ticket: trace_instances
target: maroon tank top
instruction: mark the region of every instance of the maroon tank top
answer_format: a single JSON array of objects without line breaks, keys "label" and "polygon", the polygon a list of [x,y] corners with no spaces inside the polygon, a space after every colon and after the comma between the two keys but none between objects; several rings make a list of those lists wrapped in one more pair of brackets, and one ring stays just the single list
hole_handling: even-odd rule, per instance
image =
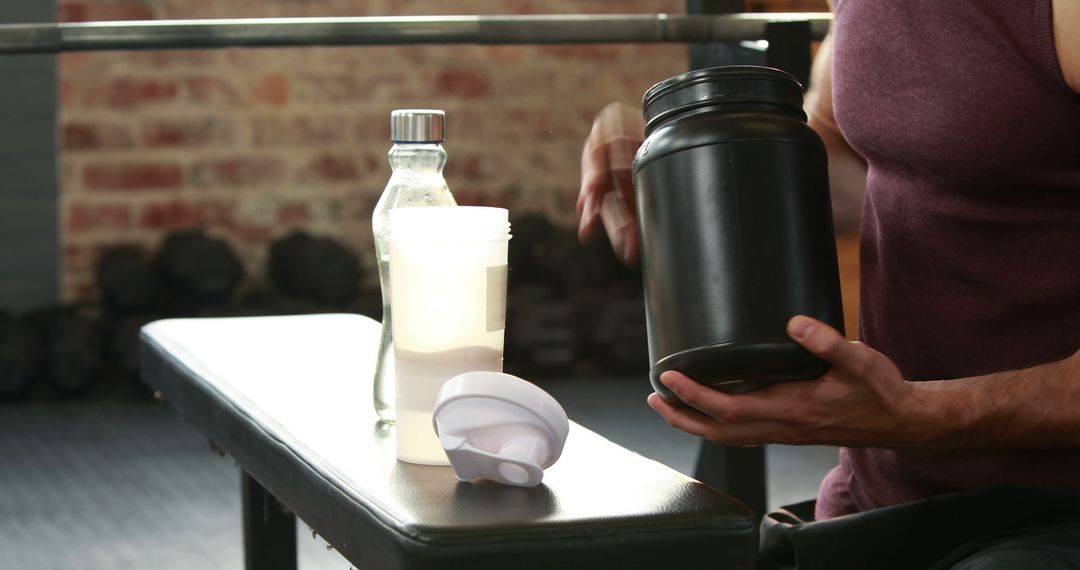
[{"label": "maroon tank top", "polygon": [[[1050,0],[837,0],[833,74],[835,115],[842,133],[869,165],[861,234],[861,335],[864,341],[892,359],[908,380],[952,379],[1033,366],[1067,357],[1080,346],[1080,98],[1065,82],[1054,48]],[[836,516],[977,486],[1004,484],[1069,487],[1080,486],[1080,450],[917,452],[868,448],[840,450],[841,464],[823,481],[818,517]]]}]

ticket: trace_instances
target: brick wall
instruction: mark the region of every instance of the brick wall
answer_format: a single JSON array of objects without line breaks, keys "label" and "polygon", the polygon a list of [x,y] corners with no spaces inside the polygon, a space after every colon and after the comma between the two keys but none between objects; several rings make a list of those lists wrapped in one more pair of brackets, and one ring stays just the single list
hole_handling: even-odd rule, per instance
[{"label": "brick wall", "polygon": [[[338,237],[365,254],[371,250],[370,212],[390,173],[387,163],[389,113],[393,108],[434,107],[448,111],[448,182],[460,203],[506,205],[516,214],[538,210],[572,224],[582,144],[594,113],[610,100],[637,101],[650,84],[686,69],[685,45],[367,47],[64,54],[59,60],[62,286],[65,299],[92,297],[92,272],[99,249],[114,243],[156,244],[165,231],[201,225],[230,241],[241,253],[250,272],[262,271],[267,241],[296,228]],[[580,13],[681,11],[682,2],[625,0],[553,1],[254,0],[222,2],[207,0],[67,0],[58,9],[63,22],[118,19],[381,15],[440,13]]]},{"label": "brick wall", "polygon": [[[91,53],[63,54],[59,59],[59,107],[61,203],[62,292],[65,299],[93,297],[92,271],[101,248],[116,243],[134,243],[154,247],[165,231],[200,226],[230,241],[239,250],[251,275],[262,270],[268,240],[297,228],[341,238],[363,254],[372,251],[369,214],[388,176],[388,115],[393,108],[434,107],[448,111],[448,183],[460,203],[504,205],[517,214],[539,210],[567,224],[573,223],[581,144],[595,112],[612,99],[636,103],[648,85],[686,69],[685,45],[476,46],[426,46]],[[504,0],[411,0],[61,0],[60,21],[189,18],[398,15],[451,13],[624,13],[683,12],[682,0]],[[785,9],[806,9],[819,2],[777,2]],[[751,9],[764,9],[769,2],[749,2]]]}]

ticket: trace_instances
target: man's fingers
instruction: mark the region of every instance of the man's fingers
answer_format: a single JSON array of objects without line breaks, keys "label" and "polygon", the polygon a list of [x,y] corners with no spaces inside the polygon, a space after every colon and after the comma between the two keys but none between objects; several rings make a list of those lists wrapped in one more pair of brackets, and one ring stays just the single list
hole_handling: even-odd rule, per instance
[{"label": "man's fingers", "polygon": [[633,200],[633,190],[631,169],[633,155],[641,141],[624,135],[597,144],[591,135],[582,153],[581,182],[576,208],[579,219],[579,236],[582,240],[590,237],[596,228],[601,207],[606,200],[605,196],[616,191],[621,194],[620,201],[625,204],[627,199]]},{"label": "man's fingers", "polygon": [[833,328],[817,320],[800,315],[792,318],[788,323],[787,332],[793,339],[815,355],[829,362],[838,370],[860,377],[867,377],[873,373],[877,362],[872,351],[860,343],[849,342]]},{"label": "man's fingers", "polygon": [[636,262],[638,243],[631,168],[634,157],[643,139],[643,120],[639,111],[625,105],[613,103],[605,107],[594,120],[582,151],[581,162],[581,184],[575,208],[579,218],[578,236],[582,242],[594,236],[602,220],[617,254],[627,263]]},{"label": "man's fingers", "polygon": [[651,394],[648,399],[648,404],[665,418],[668,423],[678,429],[720,444],[733,445],[758,445],[768,443],[800,443],[797,432],[776,422],[753,422],[737,424],[726,424],[694,409],[677,407],[669,403],[657,394]]},{"label": "man's fingers", "polygon": [[599,215],[600,209],[599,204],[601,199],[598,195],[589,193],[585,198],[579,216],[579,224],[578,233],[579,241],[585,242],[592,238],[601,222]]},{"label": "man's fingers", "polygon": [[786,397],[782,386],[777,386],[765,393],[760,392],[736,395],[729,395],[701,384],[679,372],[669,371],[661,375],[661,382],[675,393],[678,398],[688,405],[723,422],[732,423],[767,420],[772,421],[791,421],[797,419],[798,408],[797,403]]},{"label": "man's fingers", "polygon": [[[606,209],[610,212],[613,208],[619,211],[611,218],[616,220],[623,219],[626,223],[616,224],[616,228],[609,228],[609,232],[621,232],[624,225],[636,232],[636,219],[633,211],[628,210],[627,203],[633,205],[633,187],[631,166],[628,162],[625,166],[608,160],[606,153],[614,147],[608,145],[603,145],[592,150],[585,150],[595,154],[590,158],[583,157],[582,174],[582,183],[577,202],[577,211],[579,218],[579,239],[588,240],[599,226],[601,210]],[[633,144],[632,141],[619,141],[616,146]],[[614,242],[621,234],[610,236]]]}]

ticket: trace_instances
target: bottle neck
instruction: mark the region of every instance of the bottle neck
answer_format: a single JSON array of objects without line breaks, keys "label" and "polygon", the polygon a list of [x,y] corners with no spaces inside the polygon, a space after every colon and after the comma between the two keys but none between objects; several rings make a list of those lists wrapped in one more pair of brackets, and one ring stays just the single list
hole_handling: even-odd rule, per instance
[{"label": "bottle neck", "polygon": [[441,143],[395,143],[391,148],[388,154],[390,164],[394,172],[407,172],[436,174],[441,173],[447,159],[447,155]]}]

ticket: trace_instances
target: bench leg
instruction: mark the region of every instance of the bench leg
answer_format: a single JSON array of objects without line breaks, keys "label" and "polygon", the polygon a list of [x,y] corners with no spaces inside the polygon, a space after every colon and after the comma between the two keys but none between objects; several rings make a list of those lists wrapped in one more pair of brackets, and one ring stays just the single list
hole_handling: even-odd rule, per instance
[{"label": "bench leg", "polygon": [[702,439],[694,477],[740,500],[753,511],[755,522],[760,521],[767,509],[766,483],[765,446],[745,448],[718,445]]},{"label": "bench leg", "polygon": [[241,470],[241,475],[245,566],[246,570],[297,570],[297,550],[295,530],[295,515],[285,509],[274,496],[249,475]]}]

